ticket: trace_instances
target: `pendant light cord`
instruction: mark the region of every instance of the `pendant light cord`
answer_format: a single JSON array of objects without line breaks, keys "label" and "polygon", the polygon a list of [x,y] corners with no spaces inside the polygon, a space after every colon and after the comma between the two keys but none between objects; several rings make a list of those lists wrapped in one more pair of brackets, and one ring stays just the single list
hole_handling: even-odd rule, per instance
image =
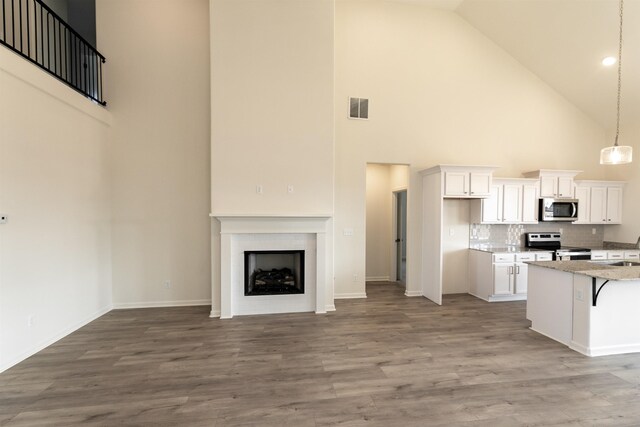
[{"label": "pendant light cord", "polygon": [[618,146],[618,142],[620,122],[620,112],[621,90],[621,69],[623,34],[623,4],[624,0],[620,0],[620,25],[619,40],[618,63],[618,75],[617,98],[617,112],[616,133],[614,146]]}]

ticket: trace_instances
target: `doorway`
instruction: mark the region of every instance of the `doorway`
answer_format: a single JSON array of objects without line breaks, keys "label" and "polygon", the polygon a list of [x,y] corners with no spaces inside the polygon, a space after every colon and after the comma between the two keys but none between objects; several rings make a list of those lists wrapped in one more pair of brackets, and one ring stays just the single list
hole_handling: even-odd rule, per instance
[{"label": "doorway", "polygon": [[395,202],[393,216],[395,235],[394,244],[395,242],[395,265],[392,266],[392,270],[395,270],[393,275],[396,281],[406,286],[406,257],[407,217],[407,190],[402,190],[393,192]]},{"label": "doorway", "polygon": [[372,163],[367,165],[366,182],[366,271],[367,293],[374,287],[387,287],[403,294],[406,288],[407,278],[407,237],[408,233],[407,218],[409,169],[409,165]]}]

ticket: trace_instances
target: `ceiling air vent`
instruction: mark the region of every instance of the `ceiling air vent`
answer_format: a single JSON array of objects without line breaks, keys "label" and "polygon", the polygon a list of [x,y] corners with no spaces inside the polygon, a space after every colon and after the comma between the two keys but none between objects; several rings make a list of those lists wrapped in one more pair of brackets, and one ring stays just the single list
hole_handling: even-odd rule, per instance
[{"label": "ceiling air vent", "polygon": [[349,97],[349,118],[356,119],[368,119],[368,108],[369,100],[365,98],[359,98]]}]

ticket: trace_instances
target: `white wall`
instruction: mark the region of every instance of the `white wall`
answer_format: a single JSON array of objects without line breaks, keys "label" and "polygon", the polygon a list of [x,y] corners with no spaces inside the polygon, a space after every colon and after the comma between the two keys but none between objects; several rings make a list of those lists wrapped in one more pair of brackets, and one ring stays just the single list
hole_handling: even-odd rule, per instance
[{"label": "white wall", "polygon": [[110,185],[108,132],[111,121],[109,113],[57,80],[8,50],[0,47],[0,212],[8,216],[8,222],[0,227],[0,371],[6,369],[109,310],[111,305]]},{"label": "white wall", "polygon": [[[629,145],[633,147],[634,160],[632,164],[609,166],[606,167],[607,175],[607,179],[624,181],[627,183],[624,188],[623,207],[623,224],[619,225],[604,227],[604,240],[629,243],[635,243],[640,235],[640,200],[637,196],[640,192],[640,169],[638,165],[640,162],[640,125],[622,122],[619,143],[621,145]],[[606,142],[602,144],[601,148],[612,145],[615,140],[615,130],[608,133]]]},{"label": "white wall", "polygon": [[[543,168],[586,170],[585,178],[604,178],[604,172],[592,154],[601,148],[605,132],[599,126],[458,16],[448,11],[435,10],[413,3],[344,0],[336,2],[336,102],[335,112],[336,134],[336,205],[334,221],[335,230],[336,294],[363,292],[365,271],[365,192],[367,163],[402,163],[411,165],[408,216],[407,293],[420,290],[421,182],[416,171],[439,163],[501,165],[497,175],[519,177],[521,172]],[[369,120],[348,120],[346,99],[350,96],[369,97]],[[356,231],[352,237],[342,235],[345,227]]]},{"label": "white wall", "polygon": [[[212,112],[211,148],[212,186],[211,211],[216,214],[299,215],[331,215],[333,211],[333,160],[334,138],[333,115],[333,58],[334,6],[332,0],[211,0]],[[256,193],[256,186],[262,186],[263,194]],[[287,192],[289,184],[293,186],[293,192]]]},{"label": "white wall", "polygon": [[390,243],[392,239],[392,204],[391,181],[391,165],[369,164],[366,169],[366,281],[389,281],[391,274],[391,248]]},{"label": "white wall", "polygon": [[[98,46],[107,59],[105,85],[109,111],[113,114],[114,124],[110,139],[113,150],[113,261],[114,305],[120,307],[170,305],[208,304],[210,300],[210,223],[208,216],[210,201],[209,137],[210,133],[209,80],[209,5],[207,0],[99,0],[96,5]],[[165,288],[165,281],[170,281],[171,288]]]}]

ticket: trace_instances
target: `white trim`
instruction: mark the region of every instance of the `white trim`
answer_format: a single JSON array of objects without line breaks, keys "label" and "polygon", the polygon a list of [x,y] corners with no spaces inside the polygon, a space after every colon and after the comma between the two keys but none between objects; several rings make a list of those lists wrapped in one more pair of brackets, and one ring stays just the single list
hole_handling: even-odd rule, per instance
[{"label": "white trim", "polygon": [[128,309],[145,308],[168,307],[196,306],[207,305],[211,305],[211,300],[180,300],[176,301],[154,301],[140,302],[120,303],[116,303],[113,305],[113,309]]},{"label": "white trim", "polygon": [[210,313],[210,318],[219,318],[221,315],[221,311],[219,310],[214,310],[212,309]]},{"label": "white trim", "polygon": [[354,293],[337,293],[334,295],[334,299],[350,299],[367,298],[366,292],[356,292]]},{"label": "white trim", "polygon": [[375,276],[371,277],[366,277],[365,280],[369,282],[388,282],[390,281],[390,277],[388,276]]},{"label": "white trim", "polygon": [[38,343],[12,360],[0,366],[0,373],[12,367],[44,349],[95,320],[112,310],[112,306],[108,306],[99,310],[80,321],[63,330],[59,333]]},{"label": "white trim", "polygon": [[404,295],[407,297],[414,297],[423,296],[422,291],[413,291],[405,290]]},{"label": "white trim", "polygon": [[326,304],[325,308],[327,312],[334,311],[336,311],[335,305],[333,304]]},{"label": "white trim", "polygon": [[640,344],[618,345],[611,346],[593,347],[589,348],[582,345],[573,341],[572,341],[569,348],[589,357],[594,357],[612,355],[632,353],[640,352]]}]

